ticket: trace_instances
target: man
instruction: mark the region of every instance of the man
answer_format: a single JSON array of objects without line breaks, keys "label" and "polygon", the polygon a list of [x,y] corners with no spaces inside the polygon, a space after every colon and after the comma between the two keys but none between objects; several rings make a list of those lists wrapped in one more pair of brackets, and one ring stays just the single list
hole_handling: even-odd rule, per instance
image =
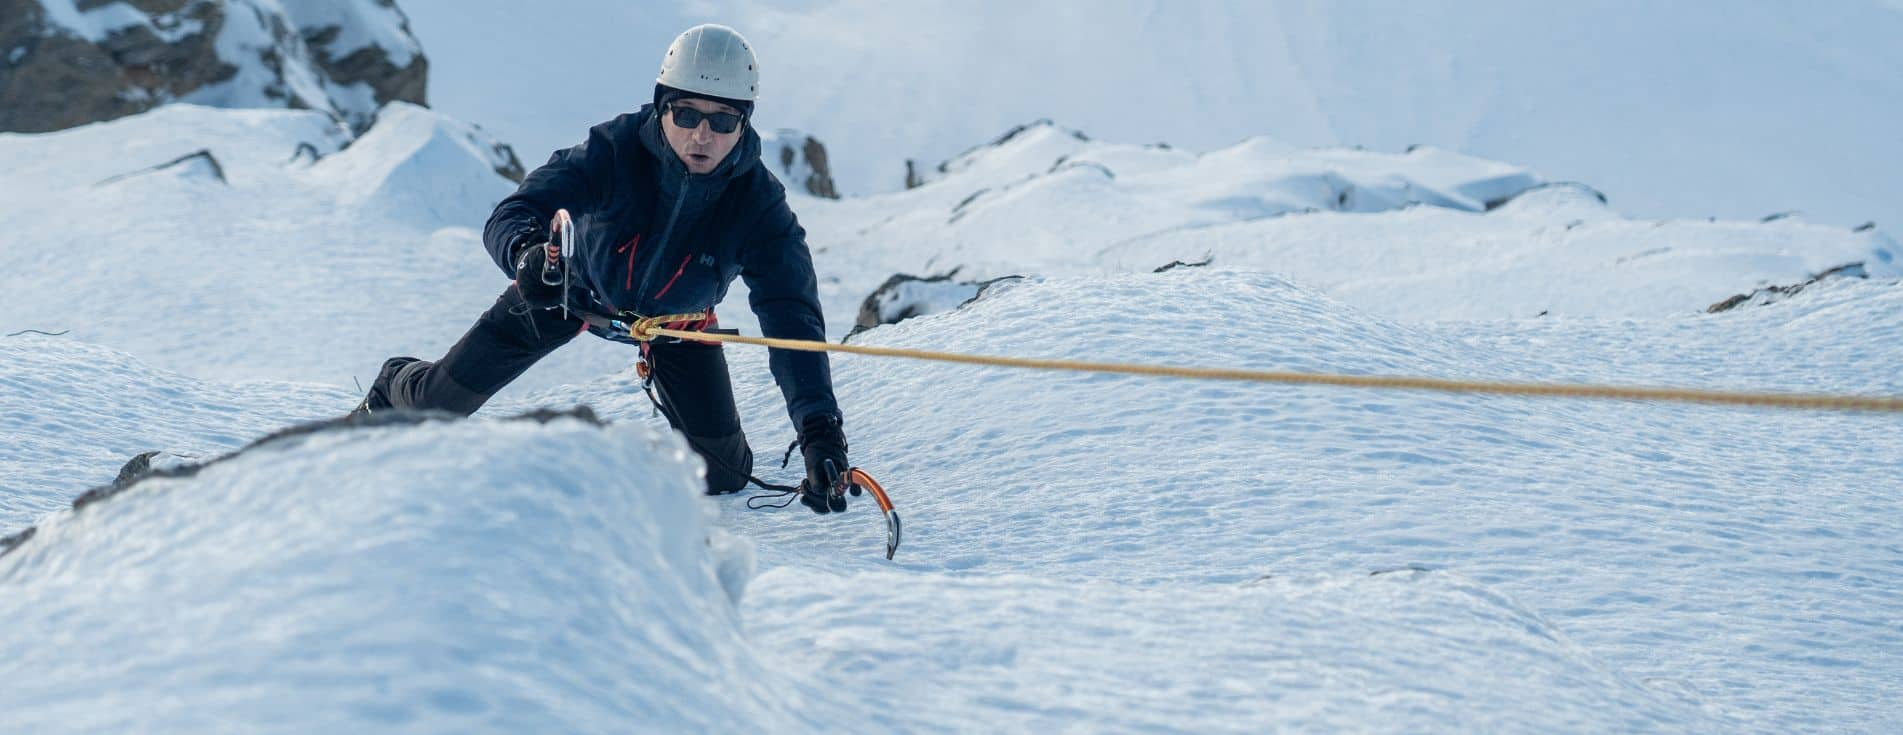
[{"label": "man", "polygon": [[[760,140],[750,125],[758,79],[756,58],[746,40],[731,28],[709,24],[688,29],[673,42],[664,58],[650,105],[592,128],[585,143],[556,153],[495,208],[484,229],[484,246],[514,283],[442,359],[433,363],[404,356],[387,360],[356,413],[394,408],[439,409],[470,415],[506,384],[585,329],[610,340],[634,342],[609,321],[706,312],[707,318],[673,328],[699,331],[718,328],[711,313],[736,276],[745,278],[762,331],[769,337],[824,341],[824,326],[805,234],[785,201],[784,188],[760,161]],[[708,463],[708,493],[737,492],[747,480],[754,460],[738,418],[724,355],[718,344],[659,340],[639,344],[669,421]],[[846,443],[825,353],[771,350],[769,362],[799,436],[807,472],[802,501],[818,513],[845,510]],[[561,253],[549,243],[560,227],[572,227],[573,253]]]}]

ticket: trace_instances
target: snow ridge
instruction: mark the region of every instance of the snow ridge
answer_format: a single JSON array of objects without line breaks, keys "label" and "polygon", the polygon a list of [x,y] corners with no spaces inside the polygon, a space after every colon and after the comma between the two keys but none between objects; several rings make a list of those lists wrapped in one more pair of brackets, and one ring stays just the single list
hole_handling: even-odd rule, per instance
[{"label": "snow ridge", "polygon": [[557,723],[563,732],[692,731],[782,731],[808,727],[742,638],[734,604],[748,571],[749,549],[706,525],[698,466],[679,439],[642,427],[601,428],[572,418],[548,422],[462,422],[331,430],[268,441],[187,477],[147,479],[110,499],[53,518],[0,562],[0,615],[10,622],[2,658],[32,673],[0,691],[8,729],[177,732],[234,729],[250,732],[371,731],[447,732],[540,730]]}]

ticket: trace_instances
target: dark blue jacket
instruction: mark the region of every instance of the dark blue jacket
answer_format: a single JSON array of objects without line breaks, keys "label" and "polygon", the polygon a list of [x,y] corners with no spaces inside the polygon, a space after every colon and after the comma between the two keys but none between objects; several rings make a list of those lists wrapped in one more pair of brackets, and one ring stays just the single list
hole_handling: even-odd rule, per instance
[{"label": "dark blue jacket", "polygon": [[[763,333],[768,337],[823,341],[826,335],[804,231],[786,203],[784,187],[760,161],[761,143],[749,124],[732,153],[711,173],[692,176],[664,141],[651,104],[592,128],[585,143],[553,154],[547,163],[529,173],[517,191],[498,205],[485,226],[484,244],[502,271],[515,278],[513,256],[530,237],[546,231],[556,209],[566,208],[574,219],[576,237],[569,298],[589,300],[598,313],[632,312],[645,316],[705,311],[722,300],[735,276],[744,278]],[[795,425],[818,412],[838,412],[825,353],[770,350],[770,366]]]}]

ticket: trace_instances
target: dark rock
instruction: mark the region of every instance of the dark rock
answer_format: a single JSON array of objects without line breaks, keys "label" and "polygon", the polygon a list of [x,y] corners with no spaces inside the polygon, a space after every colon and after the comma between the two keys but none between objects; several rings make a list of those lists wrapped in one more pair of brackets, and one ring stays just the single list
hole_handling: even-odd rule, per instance
[{"label": "dark rock", "polygon": [[[995,148],[1003,145],[1028,131],[1039,128],[1054,128],[1058,127],[1052,120],[1046,118],[1015,126],[989,143],[971,147],[948,160],[940,163],[937,168],[940,173],[949,173],[951,162],[970,156],[979,151],[989,148]],[[1090,138],[1080,131],[1066,130],[1065,132],[1076,140],[1088,142]]]},{"label": "dark rock", "polygon": [[315,146],[307,142],[300,142],[294,152],[289,162],[296,163],[314,163],[324,157],[324,154],[319,151]]},{"label": "dark rock", "polygon": [[1810,286],[1834,277],[1845,277],[1867,279],[1868,276],[1863,262],[1855,262],[1831,268],[1819,273],[1803,282],[1786,286],[1770,286],[1757,289],[1750,293],[1738,294],[1709,306],[1706,313],[1720,313],[1749,304],[1762,305],[1769,304],[1798,293]]},{"label": "dark rock", "polygon": [[943,287],[939,296],[949,295],[960,300],[951,309],[959,308],[980,298],[988,287],[1001,281],[1017,279],[1022,276],[1007,276],[981,281],[953,281],[959,269],[955,268],[950,272],[924,277],[907,274],[894,274],[862,302],[853,330],[845,337],[849,340],[853,336],[879,325],[896,323],[913,317],[945,310],[942,301],[925,298],[906,298],[899,293],[908,283],[939,284]]},{"label": "dark rock", "polygon": [[1583,191],[1592,195],[1602,204],[1608,204],[1608,199],[1604,194],[1591,186],[1577,182],[1561,181],[1563,182],[1546,182],[1498,199],[1488,201],[1484,203],[1484,211],[1493,211],[1528,193],[1556,187],[1572,188]]},{"label": "dark rock", "polygon": [[221,183],[228,183],[221,164],[209,150],[202,149],[193,153],[185,155],[162,164],[115,176],[96,182],[95,187],[136,176],[160,171],[177,166],[187,165],[196,162],[204,163],[214,178]]},{"label": "dark rock", "polygon": [[3,557],[14,549],[32,538],[37,532],[37,527],[28,527],[22,531],[0,539],[0,557]]},{"label": "dark rock", "polygon": [[1213,262],[1213,254],[1206,254],[1205,258],[1198,262],[1188,262],[1177,260],[1153,270],[1152,273],[1163,273],[1181,267],[1205,267],[1209,265]]},{"label": "dark rock", "polygon": [[952,211],[953,221],[962,215],[968,206],[984,195],[990,192],[990,188],[981,188],[972,193],[955,205]]},{"label": "dark rock", "polygon": [[[114,30],[96,43],[52,22],[38,0],[0,0],[0,131],[47,132],[137,114],[237,79],[242,65],[254,65],[266,71],[258,88],[230,90],[232,100],[264,99],[287,108],[324,110],[362,133],[374,120],[376,109],[394,100],[426,104],[427,60],[418,50],[399,67],[388,50],[374,45],[338,54],[330,46],[346,30],[336,25],[301,28],[285,13],[299,8],[249,0],[82,0],[75,6],[81,13],[116,4],[126,6],[146,21]],[[269,35],[267,45],[247,57],[221,57],[218,40],[230,23],[257,24]],[[369,86],[375,105],[365,110],[357,100],[333,98],[289,82],[296,78],[311,78],[328,87]],[[391,0],[370,0],[393,12],[404,35],[409,33],[407,21]]]},{"label": "dark rock", "polygon": [[114,485],[128,485],[142,478],[151,472],[151,459],[159,454],[159,451],[148,451],[136,456],[123,465],[113,482]]},{"label": "dark rock", "polygon": [[795,130],[780,129],[775,138],[778,151],[779,174],[811,195],[831,199],[841,198],[836,186],[831,177],[827,151],[824,145],[814,137]]},{"label": "dark rock", "polygon": [[925,183],[923,176],[919,174],[914,160],[909,158],[905,160],[906,171],[905,182],[905,188],[908,190],[917,188]]},{"label": "dark rock", "polygon": [[840,196],[831,177],[826,149],[817,139],[809,136],[804,140],[803,149],[807,161],[812,171],[805,183],[808,192],[816,196],[837,200]]},{"label": "dark rock", "polygon": [[495,167],[495,171],[500,175],[518,184],[522,183],[526,174],[524,167],[511,145],[498,142],[491,148],[497,157],[503,159],[503,163]]},{"label": "dark rock", "polygon": [[1069,156],[1064,156],[1055,161],[1046,174],[1048,175],[1075,168],[1087,168],[1096,170],[1112,181],[1117,178],[1115,172],[1107,166],[1099,162],[1091,161],[1072,161]]},{"label": "dark rock", "polygon": [[[139,0],[129,3],[140,11],[160,13],[170,26],[186,20],[204,24],[201,31],[169,44],[141,25],[112,34],[96,45],[50,24],[37,0],[0,0],[0,43],[0,49],[8,53],[9,62],[0,68],[0,131],[46,132],[143,112],[205,86],[231,79],[238,69],[217,57],[214,42],[225,18],[221,8],[210,2]],[[81,11],[95,4],[80,3]]]},{"label": "dark rock", "polygon": [[[299,33],[310,52],[313,63],[333,82],[340,85],[365,84],[372,88],[378,107],[393,101],[409,102],[421,106],[427,106],[428,60],[421,52],[414,54],[406,66],[398,67],[384,50],[374,45],[358,48],[341,57],[334,56],[330,46],[343,30],[339,25],[299,28]],[[394,10],[401,18],[399,25],[406,35],[412,35],[406,18],[396,6],[394,0],[373,0],[379,5]],[[362,132],[374,122],[373,115],[368,119],[348,121],[355,131]]]}]

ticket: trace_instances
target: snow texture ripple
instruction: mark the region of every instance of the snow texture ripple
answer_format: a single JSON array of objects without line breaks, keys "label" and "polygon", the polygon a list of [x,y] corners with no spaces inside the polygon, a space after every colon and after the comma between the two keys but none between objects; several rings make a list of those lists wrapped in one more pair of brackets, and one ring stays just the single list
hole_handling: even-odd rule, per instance
[{"label": "snow texture ripple", "polygon": [[[320,114],[178,107],[46,136],[0,135],[15,237],[0,242],[0,328],[73,332],[0,338],[0,533],[39,524],[35,537],[0,560],[1,731],[441,731],[619,731],[972,732],[1019,729],[1182,731],[1884,731],[1902,718],[1903,636],[1895,624],[1903,519],[1894,499],[1903,443],[1892,417],[1059,375],[840,357],[833,365],[855,460],[887,483],[907,520],[907,545],[888,563],[869,501],[838,517],[743,510],[741,498],[696,499],[697,462],[659,429],[622,347],[578,342],[482,413],[589,403],[618,426],[469,422],[324,434],[247,453],[189,479],[151,481],[76,514],[56,510],[143,451],[182,461],[221,454],[289,423],[344,413],[384,355],[439,355],[506,283],[475,242],[481,212],[508,189],[478,131],[425,110],[392,108],[354,144]],[[1345,373],[1903,394],[1903,298],[1889,235],[1800,222],[1630,221],[1579,186],[1550,186],[1524,168],[1427,149],[1401,154],[1289,148],[1265,139],[1206,154],[1085,141],[1048,125],[973,152],[925,187],[878,198],[793,202],[810,231],[833,335],[843,334],[862,298],[894,272],[1016,275],[969,303],[862,333],[868,344],[1007,355]],[[791,431],[759,350],[729,350],[742,414],[768,480],[796,479],[770,463]],[[1703,315],[1704,304],[1855,260],[1868,278],[1830,278],[1773,303]],[[757,333],[737,287],[722,322]],[[1148,272],[1210,254],[1213,265]],[[748,544],[762,569],[746,588]]]},{"label": "snow texture ripple", "polygon": [[786,731],[819,727],[774,693],[785,685],[762,666],[742,633],[735,605],[749,549],[707,526],[698,468],[679,439],[636,426],[603,430],[569,418],[552,422],[471,422],[331,431],[263,444],[187,478],[146,480],[118,496],[52,519],[29,541],[0,560],[0,618],[8,621],[0,655],[10,673],[0,693],[0,731],[13,732],[649,732]]}]

